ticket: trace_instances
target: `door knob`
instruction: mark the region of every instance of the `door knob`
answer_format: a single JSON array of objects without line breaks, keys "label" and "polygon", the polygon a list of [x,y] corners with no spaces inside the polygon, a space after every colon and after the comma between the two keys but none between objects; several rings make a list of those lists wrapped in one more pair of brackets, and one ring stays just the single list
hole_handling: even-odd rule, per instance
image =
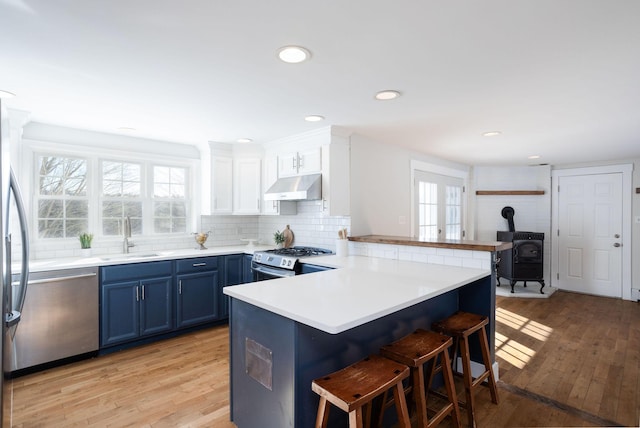
[{"label": "door knob", "polygon": [[623,245],[619,243],[614,243],[613,246],[616,247],[620,247]]},{"label": "door knob", "polygon": [[620,238],[620,235],[619,234],[615,234],[614,237],[616,238]]}]

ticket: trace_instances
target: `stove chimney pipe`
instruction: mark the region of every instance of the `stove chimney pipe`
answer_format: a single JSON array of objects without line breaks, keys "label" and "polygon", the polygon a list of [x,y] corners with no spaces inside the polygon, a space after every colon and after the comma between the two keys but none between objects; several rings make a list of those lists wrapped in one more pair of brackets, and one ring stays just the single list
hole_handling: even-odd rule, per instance
[{"label": "stove chimney pipe", "polygon": [[501,214],[503,218],[507,219],[508,223],[509,231],[511,232],[515,232],[515,227],[513,218],[514,214],[514,210],[511,206],[507,206],[502,209]]}]

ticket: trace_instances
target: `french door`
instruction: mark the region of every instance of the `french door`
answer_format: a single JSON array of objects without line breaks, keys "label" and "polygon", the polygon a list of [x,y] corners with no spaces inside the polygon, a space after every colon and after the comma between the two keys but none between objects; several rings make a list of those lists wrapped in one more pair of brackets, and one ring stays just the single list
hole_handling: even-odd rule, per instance
[{"label": "french door", "polygon": [[415,229],[419,239],[431,240],[446,239],[460,239],[464,237],[462,216],[463,210],[463,198],[464,186],[463,179],[459,178],[421,171],[416,171],[414,187],[415,191]]}]

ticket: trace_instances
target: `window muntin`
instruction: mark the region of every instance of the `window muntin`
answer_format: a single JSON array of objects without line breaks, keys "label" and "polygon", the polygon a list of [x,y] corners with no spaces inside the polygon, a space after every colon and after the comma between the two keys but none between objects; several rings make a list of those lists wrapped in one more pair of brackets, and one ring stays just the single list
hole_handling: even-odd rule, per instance
[{"label": "window muntin", "polygon": [[173,233],[186,232],[187,220],[186,169],[178,167],[158,166],[154,166],[153,171],[153,221],[155,233]]},{"label": "window muntin", "polygon": [[143,196],[141,191],[143,178],[142,171],[142,165],[138,163],[123,162],[119,161],[103,160],[101,164],[101,187],[102,191],[101,214],[102,234],[106,236],[118,236],[123,234],[125,217],[129,217],[131,221],[131,229],[132,235],[141,235],[143,231]]},{"label": "window muntin", "polygon": [[463,235],[462,215],[463,209],[463,179],[420,171],[416,171],[415,179],[416,207],[417,213],[416,218],[416,228],[419,239],[431,240],[444,239],[462,239]]},{"label": "window muntin", "polygon": [[37,159],[38,181],[37,226],[39,238],[57,238],[76,237],[80,234],[88,231],[89,223],[89,206],[87,194],[87,160],[82,158],[39,155]]}]

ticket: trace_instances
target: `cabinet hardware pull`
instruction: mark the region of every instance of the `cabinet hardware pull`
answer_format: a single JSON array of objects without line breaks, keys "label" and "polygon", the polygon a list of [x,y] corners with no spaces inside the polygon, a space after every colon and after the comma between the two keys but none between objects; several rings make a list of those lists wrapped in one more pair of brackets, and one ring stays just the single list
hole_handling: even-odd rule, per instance
[{"label": "cabinet hardware pull", "polygon": [[206,262],[202,262],[204,263],[193,263],[192,266],[195,267],[199,267],[206,266]]},{"label": "cabinet hardware pull", "polygon": [[139,298],[139,288],[140,287],[136,286],[136,301],[137,301],[141,300]]},{"label": "cabinet hardware pull", "polygon": [[296,168],[296,159],[297,161],[296,157],[298,156],[292,158],[292,169],[295,170]]},{"label": "cabinet hardware pull", "polygon": [[142,288],[142,300],[145,300],[145,286],[143,283]]},{"label": "cabinet hardware pull", "polygon": [[181,296],[182,292],[182,280],[179,280],[179,293]]}]

